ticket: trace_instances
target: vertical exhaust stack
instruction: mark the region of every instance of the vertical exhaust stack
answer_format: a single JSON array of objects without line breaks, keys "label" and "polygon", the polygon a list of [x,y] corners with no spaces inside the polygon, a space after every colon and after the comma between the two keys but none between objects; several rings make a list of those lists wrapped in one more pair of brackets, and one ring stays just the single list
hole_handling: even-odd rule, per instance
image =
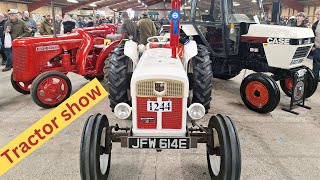
[{"label": "vertical exhaust stack", "polygon": [[53,26],[53,34],[54,32],[53,37],[56,38],[57,36],[56,32],[55,19],[55,13],[54,4],[54,0],[51,1],[52,14],[53,18],[52,16],[53,20],[52,18],[53,22],[52,21]]},{"label": "vertical exhaust stack", "polygon": [[172,10],[169,15],[170,17],[171,22],[170,23],[170,46],[172,49],[172,58],[176,58],[177,50],[177,48],[179,44],[180,25],[180,20],[181,16],[180,9],[181,4],[181,0],[172,0],[171,5]]}]

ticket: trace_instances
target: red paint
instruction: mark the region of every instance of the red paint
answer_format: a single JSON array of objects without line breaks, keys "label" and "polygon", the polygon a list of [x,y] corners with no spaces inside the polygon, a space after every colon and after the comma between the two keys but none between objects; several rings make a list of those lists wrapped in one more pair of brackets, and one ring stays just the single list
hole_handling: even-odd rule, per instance
[{"label": "red paint", "polygon": [[285,81],[285,85],[288,90],[292,92],[293,86],[293,78],[286,78]]},{"label": "red paint", "polygon": [[[137,127],[143,129],[156,129],[157,125],[157,112],[148,112],[147,109],[147,102],[148,100],[153,101],[157,101],[157,98],[155,97],[150,98],[146,97],[137,97]],[[154,118],[154,120],[148,122],[140,120],[140,118]]]},{"label": "red paint", "polygon": [[267,41],[268,37],[261,37],[245,36],[241,36],[241,42],[256,43],[267,43]]},{"label": "red paint", "polygon": [[[172,58],[176,58],[177,54],[177,48],[179,44],[180,27],[180,19],[178,22],[178,28],[179,26],[178,33],[179,34],[174,35],[173,32],[174,24],[172,20],[170,23],[170,43],[172,50]],[[172,0],[171,3],[172,10],[179,10],[180,12],[181,1],[182,0]]]},{"label": "red paint", "polygon": [[182,111],[183,113],[182,106],[183,98],[163,98],[162,101],[172,101],[172,112],[162,112],[162,128],[165,129],[181,129],[182,127]]},{"label": "red paint", "polygon": [[257,81],[251,81],[246,87],[246,91],[245,89],[246,95],[246,97],[249,102],[253,105],[257,107],[262,107],[268,103],[269,99],[269,93],[267,89],[261,82]]}]

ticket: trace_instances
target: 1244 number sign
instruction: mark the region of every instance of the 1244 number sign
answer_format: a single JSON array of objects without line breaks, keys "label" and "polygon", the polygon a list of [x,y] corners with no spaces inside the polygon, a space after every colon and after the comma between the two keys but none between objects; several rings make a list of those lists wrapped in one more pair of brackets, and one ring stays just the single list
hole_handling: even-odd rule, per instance
[{"label": "1244 number sign", "polygon": [[147,101],[147,111],[152,112],[171,112],[172,110],[172,101]]}]

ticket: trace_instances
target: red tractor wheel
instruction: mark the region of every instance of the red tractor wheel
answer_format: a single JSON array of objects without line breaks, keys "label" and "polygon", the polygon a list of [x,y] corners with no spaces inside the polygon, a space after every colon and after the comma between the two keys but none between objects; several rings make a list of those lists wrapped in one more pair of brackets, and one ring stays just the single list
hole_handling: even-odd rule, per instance
[{"label": "red tractor wheel", "polygon": [[[306,91],[305,98],[308,98],[312,96],[315,92],[317,88],[318,84],[318,82],[312,70],[308,68],[305,69],[307,69],[306,80]],[[287,77],[284,79],[280,80],[280,84],[281,88],[283,91],[287,96],[291,97],[292,93],[293,83],[293,78],[291,77]]]},{"label": "red tractor wheel", "polygon": [[30,90],[32,81],[28,82],[23,82],[15,81],[13,78],[13,72],[11,75],[11,83],[14,89],[18,92],[24,94],[30,94]]},{"label": "red tractor wheel", "polygon": [[63,73],[56,71],[49,71],[41,74],[33,81],[31,89],[31,95],[35,103],[41,107],[45,108],[49,108],[56,107],[70,96],[72,87],[71,88],[71,83],[68,77]]},{"label": "red tractor wheel", "polygon": [[274,80],[271,77],[261,73],[255,73],[248,76],[242,81],[240,89],[241,97],[245,105],[250,109],[257,112],[262,113],[267,113],[272,111],[276,108],[279,103],[280,99],[280,92],[278,86]]}]

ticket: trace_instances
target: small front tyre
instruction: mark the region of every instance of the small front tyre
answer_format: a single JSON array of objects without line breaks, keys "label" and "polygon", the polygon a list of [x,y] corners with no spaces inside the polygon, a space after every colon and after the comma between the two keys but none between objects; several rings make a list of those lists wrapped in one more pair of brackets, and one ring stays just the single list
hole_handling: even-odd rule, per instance
[{"label": "small front tyre", "polygon": [[111,139],[111,129],[109,125],[108,118],[104,115],[96,114],[89,117],[86,122],[83,131],[81,140],[80,155],[80,172],[82,180],[106,180],[109,174],[111,161],[111,150],[112,146]]},{"label": "small front tyre", "polygon": [[19,82],[14,80],[13,77],[13,72],[11,75],[11,83],[14,89],[18,92],[22,94],[30,94],[30,90],[32,81],[30,82]]},{"label": "small front tyre", "polygon": [[262,113],[268,113],[272,111],[278,106],[280,99],[280,92],[279,88],[274,79],[273,79],[269,76],[262,73],[254,73],[249,75],[243,80],[241,84],[240,91],[241,97],[245,105],[250,109],[257,112]]},{"label": "small front tyre", "polygon": [[207,160],[209,172],[211,179],[226,180],[239,180],[241,172],[241,153],[239,140],[236,129],[233,123],[229,117],[219,114],[216,116],[212,116],[209,122],[208,127],[207,155]]},{"label": "small front tyre", "polygon": [[49,71],[41,74],[33,81],[31,88],[31,95],[35,103],[41,107],[46,108],[50,108],[58,106],[60,104],[70,96],[72,87],[70,79],[63,73],[56,71]]}]

